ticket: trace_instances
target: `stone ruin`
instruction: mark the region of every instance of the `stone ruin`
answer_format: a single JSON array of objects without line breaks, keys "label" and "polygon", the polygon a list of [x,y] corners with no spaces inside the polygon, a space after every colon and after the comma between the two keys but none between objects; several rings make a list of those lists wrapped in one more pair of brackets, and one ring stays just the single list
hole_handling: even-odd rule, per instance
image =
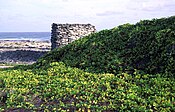
[{"label": "stone ruin", "polygon": [[92,33],[96,32],[95,26],[94,26],[90,24],[57,24],[53,23],[52,25],[51,40],[51,49],[53,50],[55,48],[62,47],[72,42],[73,42],[73,41],[88,35]]}]

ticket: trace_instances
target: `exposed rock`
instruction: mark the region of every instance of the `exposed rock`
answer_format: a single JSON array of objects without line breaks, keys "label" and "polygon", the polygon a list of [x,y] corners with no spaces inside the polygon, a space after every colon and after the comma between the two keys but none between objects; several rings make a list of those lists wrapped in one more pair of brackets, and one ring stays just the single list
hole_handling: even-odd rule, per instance
[{"label": "exposed rock", "polygon": [[[39,58],[49,51],[50,51],[51,43],[47,41],[19,41],[11,40],[13,41],[5,40],[1,40],[0,43],[0,64],[18,64],[30,64],[36,62],[38,58]],[[4,66],[0,66],[0,68],[4,68]]]}]

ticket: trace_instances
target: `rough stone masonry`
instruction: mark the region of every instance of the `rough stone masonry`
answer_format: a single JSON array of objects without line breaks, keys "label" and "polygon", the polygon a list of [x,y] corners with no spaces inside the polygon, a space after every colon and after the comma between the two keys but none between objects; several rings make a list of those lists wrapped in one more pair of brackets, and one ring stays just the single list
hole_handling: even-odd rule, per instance
[{"label": "rough stone masonry", "polygon": [[96,32],[95,26],[94,26],[90,24],[59,24],[53,23],[52,25],[51,40],[51,49],[53,50],[55,48],[62,47],[72,42],[73,42],[73,41],[88,35],[92,33]]}]

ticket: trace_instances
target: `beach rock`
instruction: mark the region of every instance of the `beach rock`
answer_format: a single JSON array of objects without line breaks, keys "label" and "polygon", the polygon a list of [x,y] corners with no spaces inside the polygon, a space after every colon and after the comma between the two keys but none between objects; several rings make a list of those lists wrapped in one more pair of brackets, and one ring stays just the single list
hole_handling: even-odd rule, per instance
[{"label": "beach rock", "polygon": [[50,51],[51,46],[50,42],[46,41],[16,41],[12,40],[14,41],[0,41],[0,64],[5,63],[25,64],[31,64],[37,61],[38,57],[39,58],[49,51]]}]

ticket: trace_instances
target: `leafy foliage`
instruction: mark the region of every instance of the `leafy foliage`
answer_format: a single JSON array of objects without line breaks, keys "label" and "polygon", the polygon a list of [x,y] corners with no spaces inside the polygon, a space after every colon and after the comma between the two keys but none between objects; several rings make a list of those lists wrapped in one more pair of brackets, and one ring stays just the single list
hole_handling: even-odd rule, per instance
[{"label": "leafy foliage", "polygon": [[147,73],[155,74],[158,73],[167,73],[171,77],[175,71],[175,26],[174,28],[175,22],[175,16],[168,18],[166,18],[149,20],[145,20],[138,23],[134,25],[127,24],[119,26],[110,30],[104,30],[94,34],[88,36],[78,40],[60,49],[56,49],[45,56],[38,61],[35,65],[39,67],[54,61],[63,61],[66,65],[79,68],[88,72],[99,73],[112,73],[117,74],[121,72],[136,69],[142,70]]},{"label": "leafy foliage", "polygon": [[85,72],[76,68],[66,67],[64,63],[54,62],[44,67],[39,69],[17,70],[1,70],[0,78],[4,82],[1,85],[1,92],[5,92],[7,96],[6,100],[1,100],[6,96],[1,96],[0,110],[8,109],[13,110],[22,108],[26,110],[41,111],[84,111],[130,111],[140,111],[144,110],[153,111],[175,111],[175,101],[174,97],[175,93],[175,79],[164,78],[159,75],[155,75],[141,74],[137,71],[132,75],[126,73],[122,73],[117,75],[109,74],[94,74]]},{"label": "leafy foliage", "polygon": [[134,25],[127,24],[119,26],[110,30],[104,30],[78,40],[62,48],[56,49],[48,53],[35,64],[28,66],[21,65],[13,68],[4,69],[0,69],[0,111],[90,111],[159,111],[175,111],[175,80],[174,76],[175,70],[175,24],[175,17],[171,17],[169,18],[155,19],[142,21]]}]

